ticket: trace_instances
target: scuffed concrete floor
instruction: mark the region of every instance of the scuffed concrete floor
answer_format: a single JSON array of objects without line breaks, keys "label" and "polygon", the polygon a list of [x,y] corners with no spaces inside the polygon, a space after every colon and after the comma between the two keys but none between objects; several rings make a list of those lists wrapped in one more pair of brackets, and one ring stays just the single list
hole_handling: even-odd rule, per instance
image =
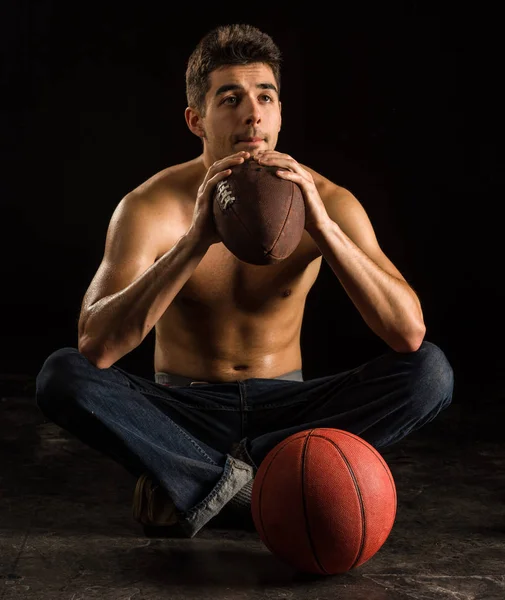
[{"label": "scuffed concrete floor", "polygon": [[204,528],[194,539],[146,539],[139,525],[131,519],[131,499],[135,481],[116,464],[83,445],[41,416],[28,387],[21,394],[5,388],[0,406],[0,600],[92,600],[225,599],[402,600],[505,600],[505,412],[501,402],[456,402],[436,420],[399,444],[382,452],[395,478],[398,495],[397,518],[391,534],[377,554],[360,567],[345,574],[319,577],[297,573],[270,553],[255,533]]}]

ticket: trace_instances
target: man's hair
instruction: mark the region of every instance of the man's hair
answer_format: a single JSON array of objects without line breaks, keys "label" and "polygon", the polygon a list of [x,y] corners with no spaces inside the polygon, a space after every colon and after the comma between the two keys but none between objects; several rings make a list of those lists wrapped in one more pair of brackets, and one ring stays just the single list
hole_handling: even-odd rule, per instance
[{"label": "man's hair", "polygon": [[270,36],[253,26],[245,24],[221,25],[207,33],[200,41],[189,58],[186,71],[186,94],[188,106],[197,109],[203,116],[205,112],[205,97],[210,87],[210,74],[221,67],[233,65],[243,65],[260,62],[269,65],[273,72],[277,87],[280,93],[280,78],[281,52]]}]

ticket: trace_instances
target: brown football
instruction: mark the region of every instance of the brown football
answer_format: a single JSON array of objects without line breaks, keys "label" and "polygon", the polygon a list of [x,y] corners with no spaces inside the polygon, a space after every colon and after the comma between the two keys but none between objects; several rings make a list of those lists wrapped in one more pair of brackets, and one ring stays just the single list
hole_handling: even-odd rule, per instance
[{"label": "brown football", "polygon": [[255,161],[250,159],[232,168],[232,173],[216,185],[213,197],[213,211],[215,226],[224,244],[231,253],[244,262],[256,265],[270,265],[278,263],[287,258],[299,245],[305,226],[305,207],[302,192],[299,186],[293,182],[282,179],[275,174],[278,167],[269,167],[260,165]]}]

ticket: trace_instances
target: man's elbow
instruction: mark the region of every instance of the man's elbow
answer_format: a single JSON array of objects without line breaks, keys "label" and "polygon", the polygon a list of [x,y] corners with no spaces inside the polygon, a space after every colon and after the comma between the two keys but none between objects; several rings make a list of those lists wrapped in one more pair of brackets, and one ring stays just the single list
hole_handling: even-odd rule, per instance
[{"label": "man's elbow", "polygon": [[106,352],[104,348],[100,349],[94,344],[92,344],[90,339],[84,336],[78,339],[78,350],[91,364],[99,369],[106,369],[113,365],[117,359],[113,360],[110,355]]},{"label": "man's elbow", "polygon": [[394,343],[390,344],[393,349],[397,352],[402,353],[409,353],[416,352],[421,346],[424,340],[426,332],[426,328],[424,324],[418,327],[418,328],[407,335],[397,337]]}]

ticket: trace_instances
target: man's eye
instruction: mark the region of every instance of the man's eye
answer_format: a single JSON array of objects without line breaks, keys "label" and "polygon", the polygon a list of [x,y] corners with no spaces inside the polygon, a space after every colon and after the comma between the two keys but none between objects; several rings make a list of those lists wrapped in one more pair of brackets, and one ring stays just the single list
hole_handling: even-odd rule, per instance
[{"label": "man's eye", "polygon": [[223,101],[223,103],[229,104],[233,104],[236,103],[237,99],[235,96],[227,96]]},{"label": "man's eye", "polygon": [[273,100],[271,96],[267,94],[263,94],[265,95],[262,95],[262,99],[265,101],[265,99],[268,103],[269,102]]}]

